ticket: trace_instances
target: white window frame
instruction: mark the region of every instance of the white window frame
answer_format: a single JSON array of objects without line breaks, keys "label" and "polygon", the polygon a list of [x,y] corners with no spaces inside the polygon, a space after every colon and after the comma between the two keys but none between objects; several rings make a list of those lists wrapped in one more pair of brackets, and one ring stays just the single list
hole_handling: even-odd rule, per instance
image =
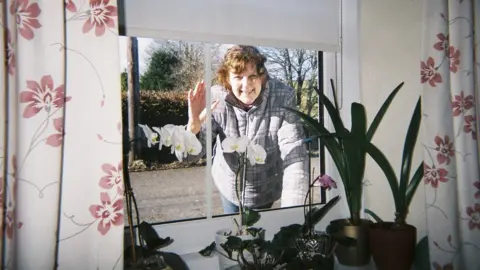
[{"label": "white window frame", "polygon": [[[341,40],[340,51],[335,53],[324,53],[324,88],[327,96],[331,93],[330,78],[334,78],[337,90],[342,99],[342,114],[348,126],[350,122],[350,103],[360,101],[359,42],[359,0],[342,0],[341,5]],[[210,202],[207,202],[207,217],[184,221],[178,221],[165,223],[153,226],[162,237],[168,236],[174,238],[175,242],[164,250],[169,251],[182,255],[192,269],[215,269],[213,268],[201,268],[212,262],[208,259],[198,257],[198,251],[213,241],[214,232],[219,229],[232,226],[232,216],[211,217],[211,196],[212,184],[209,172],[205,178],[206,196],[210,196]],[[258,225],[266,230],[268,240],[282,226],[290,224],[303,222],[303,206],[288,208],[280,208],[262,212],[262,217]],[[345,203],[341,201],[317,227],[322,230],[327,226],[327,221],[348,216],[349,212]],[[335,167],[330,158],[326,158],[326,173],[332,175],[335,179],[339,179]],[[332,197],[339,194],[344,198],[343,188],[340,184],[338,190],[327,192],[327,201]],[[120,32],[126,33],[124,28],[128,28],[128,22],[120,21]],[[150,38],[167,38],[169,37],[156,36],[154,32],[149,32],[145,28],[145,33],[151,33]],[[325,126],[331,129],[331,124],[326,113]],[[207,157],[207,172],[211,167],[211,161]],[[207,90],[207,105],[212,97]],[[211,147],[207,146],[207,154],[211,155]],[[148,6],[145,6],[145,13],[151,13]],[[118,0],[119,8],[122,4],[122,0]],[[206,121],[211,131],[210,121]],[[211,144],[211,140],[207,139],[207,144]],[[217,264],[216,257],[213,263]],[[209,105],[206,110],[210,111]],[[208,73],[211,68],[207,68]]]}]

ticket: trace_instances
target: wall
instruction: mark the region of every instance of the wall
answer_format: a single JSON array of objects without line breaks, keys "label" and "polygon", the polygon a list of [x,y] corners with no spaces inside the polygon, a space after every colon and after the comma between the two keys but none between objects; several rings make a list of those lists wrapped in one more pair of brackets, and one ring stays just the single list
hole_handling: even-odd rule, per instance
[{"label": "wall", "polygon": [[[421,91],[421,87],[419,79],[419,69],[421,42],[420,38],[422,26],[421,21],[421,1],[411,0],[407,1],[389,0],[369,0],[360,2],[360,75],[361,97],[362,103],[366,106],[368,118],[370,122],[390,92],[401,82],[405,82],[404,87],[397,95],[373,139],[374,144],[383,150],[398,175],[401,161],[404,140],[408,125],[416,103]],[[367,185],[365,189],[365,207],[372,210],[385,220],[393,220],[395,211],[392,194],[389,186],[383,174],[377,167],[371,158],[367,165],[366,176]],[[426,225],[424,205],[424,185],[421,183],[410,206],[410,211],[407,222],[417,227],[417,241],[426,234]],[[419,137],[416,149],[415,158],[412,166],[414,171],[422,160],[421,151],[421,143]]]}]

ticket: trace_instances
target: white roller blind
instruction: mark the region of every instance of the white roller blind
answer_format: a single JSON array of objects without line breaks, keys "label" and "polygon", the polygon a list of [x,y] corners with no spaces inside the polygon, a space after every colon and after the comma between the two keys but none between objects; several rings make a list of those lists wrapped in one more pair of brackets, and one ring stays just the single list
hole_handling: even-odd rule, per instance
[{"label": "white roller blind", "polygon": [[125,14],[125,35],[129,36],[174,39],[194,41],[203,41],[215,43],[240,44],[277,47],[298,48],[335,52],[339,50],[340,0],[335,0],[124,0]]}]

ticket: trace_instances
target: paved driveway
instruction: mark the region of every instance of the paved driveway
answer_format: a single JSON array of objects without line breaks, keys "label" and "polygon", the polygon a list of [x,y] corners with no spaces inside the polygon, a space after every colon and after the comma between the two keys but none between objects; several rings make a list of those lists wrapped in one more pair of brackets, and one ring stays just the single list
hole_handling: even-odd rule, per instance
[{"label": "paved driveway", "polygon": [[[172,220],[177,220],[191,218],[202,217],[206,215],[205,182],[204,184],[205,172],[205,167],[194,167],[190,168],[139,172],[134,172],[130,173],[133,188],[138,205],[141,221],[154,222],[162,222]],[[218,190],[213,184],[213,215],[223,214],[223,210]],[[318,158],[312,158],[312,164],[315,168],[315,172],[318,172]],[[317,194],[316,201],[319,202],[319,191],[316,187],[313,194]],[[274,207],[280,207],[279,200],[274,205]],[[126,218],[124,224],[128,224]]]}]

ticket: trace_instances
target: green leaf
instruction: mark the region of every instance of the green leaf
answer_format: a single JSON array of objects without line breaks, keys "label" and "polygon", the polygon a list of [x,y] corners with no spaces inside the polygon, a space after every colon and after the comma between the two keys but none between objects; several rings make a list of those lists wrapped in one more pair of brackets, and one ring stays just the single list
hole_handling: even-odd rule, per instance
[{"label": "green leaf", "polygon": [[265,230],[261,228],[249,227],[246,230],[248,233],[254,237],[256,237],[258,235],[261,237],[259,238],[264,238],[264,236]]},{"label": "green leaf", "polygon": [[145,242],[147,246],[148,249],[152,251],[160,249],[165,247],[173,243],[173,239],[169,237],[165,238],[160,238],[154,228],[148,223],[144,221],[138,226],[138,227],[140,235]]},{"label": "green leaf", "polygon": [[369,215],[378,223],[383,223],[383,220],[377,215],[372,211],[368,209],[365,209],[364,212]]},{"label": "green leaf", "polygon": [[404,145],[402,161],[400,177],[399,194],[400,204],[403,208],[401,212],[402,214],[406,214],[407,210],[406,200],[405,196],[410,175],[411,164],[413,159],[415,145],[416,143],[420,127],[421,119],[421,98],[419,98],[416,105],[414,112],[411,118]]},{"label": "green leaf", "polygon": [[398,182],[397,177],[391,165],[388,160],[380,150],[376,146],[371,143],[368,143],[366,148],[367,152],[378,165],[384,173],[387,180],[390,186],[395,204],[396,211],[400,210],[399,192]]},{"label": "green leaf", "polygon": [[424,166],[423,162],[421,162],[410,182],[407,188],[405,202],[405,206],[407,210],[415,193],[417,189],[424,176]]},{"label": "green leaf", "polygon": [[334,98],[335,106],[328,98],[328,97],[321,92],[316,89],[317,93],[319,96],[319,100],[325,107],[331,119],[335,129],[337,133],[342,134],[342,133],[345,129],[340,113],[337,101],[337,98],[333,80],[330,80],[333,94]]},{"label": "green leaf", "polygon": [[367,141],[369,141],[370,142],[377,129],[387,110],[396,95],[402,87],[404,85],[404,81],[397,86],[387,98],[377,113],[368,130],[367,135]]},{"label": "green leaf", "polygon": [[361,104],[353,102],[351,108],[352,125],[351,132],[351,136],[343,141],[347,160],[347,167],[348,181],[345,186],[347,198],[347,201],[350,209],[352,221],[356,225],[360,216],[364,174],[366,161],[366,116],[366,112],[364,106]]},{"label": "green leaf", "polygon": [[245,224],[247,227],[252,226],[259,221],[261,216],[260,213],[252,209],[246,208],[245,206],[244,218],[245,220]]},{"label": "green leaf", "polygon": [[243,241],[242,240],[241,238],[234,236],[229,236],[224,244],[231,249],[236,250],[240,249]]},{"label": "green leaf", "polygon": [[337,204],[341,197],[337,195],[337,196],[327,202],[323,207],[319,208],[315,207],[308,213],[307,214],[304,225],[303,224],[305,230],[313,229],[316,224],[321,221],[322,218]]},{"label": "green leaf", "polygon": [[415,248],[415,254],[414,269],[423,270],[427,270],[431,269],[430,262],[429,242],[427,236],[424,236],[417,244]]},{"label": "green leaf", "polygon": [[332,91],[335,104],[335,105],[329,100],[327,96],[322,93],[320,93],[319,97],[321,102],[323,103],[330,117],[335,129],[337,133],[342,134],[342,133],[345,129],[345,127],[342,119],[341,116],[338,104],[338,99],[333,80],[331,78],[330,82],[331,82]]},{"label": "green leaf", "polygon": [[[347,178],[344,157],[344,153],[339,143],[335,138],[342,137],[339,135],[334,135],[314,119],[310,116],[299,111],[298,110],[286,107],[282,107],[285,109],[297,115],[316,136],[320,136],[331,156],[337,168],[342,180],[345,184]],[[346,137],[351,136],[344,132],[342,136]]]},{"label": "green leaf", "polygon": [[203,256],[206,257],[212,256],[211,255],[215,250],[216,244],[214,240],[212,243],[203,249],[198,252]]},{"label": "green leaf", "polygon": [[272,241],[273,245],[281,248],[284,247],[290,247],[294,245],[296,239],[302,236],[303,229],[303,225],[297,224],[292,224],[287,226],[281,227],[279,231],[275,234]]}]

